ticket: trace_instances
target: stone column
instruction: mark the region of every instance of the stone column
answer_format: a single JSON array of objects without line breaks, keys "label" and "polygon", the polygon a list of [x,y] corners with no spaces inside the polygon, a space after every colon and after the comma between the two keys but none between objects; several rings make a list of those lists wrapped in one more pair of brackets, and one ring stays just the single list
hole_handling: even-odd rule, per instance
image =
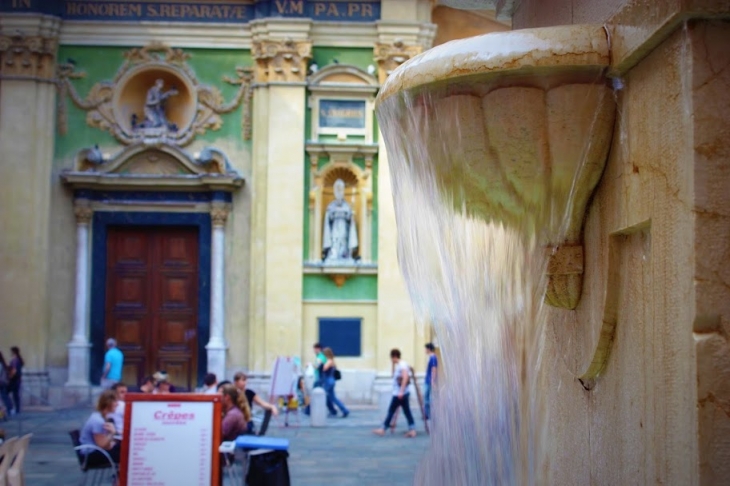
[{"label": "stone column", "polygon": [[225,376],[226,366],[226,352],[228,348],[225,337],[225,226],[229,210],[225,205],[214,205],[211,210],[212,230],[211,255],[211,302],[210,325],[210,338],[206,346],[207,354],[207,371],[214,374],[220,379]]},{"label": "stone column", "polygon": [[68,373],[67,386],[89,386],[89,360],[90,344],[88,338],[89,293],[89,227],[93,213],[88,200],[82,199],[76,201],[74,211],[77,223],[76,260],[76,276],[75,301],[73,323],[73,335],[71,340],[68,344]]},{"label": "stone column", "polygon": [[3,346],[18,345],[23,351],[28,371],[47,368],[48,345],[54,338],[66,341],[66,336],[49,336],[50,307],[48,295],[49,241],[49,221],[56,93],[54,81],[60,19],[48,16],[29,14],[13,14],[4,12],[0,17],[0,155],[0,226],[4,235],[0,239],[0,326]]},{"label": "stone column", "polygon": [[[252,364],[255,371],[268,371],[276,355],[296,355],[302,352],[302,281],[304,233],[302,227],[305,208],[304,187],[305,150],[306,86],[307,65],[311,55],[312,43],[307,39],[309,26],[299,23],[290,25],[277,24],[277,28],[289,32],[292,37],[281,39],[273,29],[254,38],[252,53],[256,63],[256,99],[253,106],[265,103],[257,112],[256,124],[269,136],[254,139],[254,158],[266,153],[265,166],[260,167],[266,178],[266,193],[258,195],[265,198],[265,211],[258,213],[252,226],[265,233],[265,246],[261,248],[258,257],[263,259],[264,273],[254,276],[265,281],[254,298],[264,305],[254,304],[258,311],[264,310],[251,325],[257,327],[249,334],[258,341],[252,343]],[[258,167],[258,161],[254,160],[254,167]]]}]

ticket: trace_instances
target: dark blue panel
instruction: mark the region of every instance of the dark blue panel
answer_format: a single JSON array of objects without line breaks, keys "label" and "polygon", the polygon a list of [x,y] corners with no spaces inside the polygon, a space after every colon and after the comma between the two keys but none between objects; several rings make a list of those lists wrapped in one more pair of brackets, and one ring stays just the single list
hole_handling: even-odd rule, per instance
[{"label": "dark blue panel", "polygon": [[257,18],[264,17],[310,18],[314,20],[324,21],[353,22],[372,22],[380,19],[380,0],[258,0],[256,7]]},{"label": "dark blue panel", "polygon": [[199,232],[198,339],[198,385],[201,385],[207,366],[207,356],[205,346],[209,339],[210,323],[211,223],[209,213],[171,213],[149,212],[118,212],[96,211],[92,223],[92,285],[90,325],[91,356],[90,363],[90,381],[95,384],[99,384],[103,364],[105,333],[105,320],[107,248],[107,234],[109,226],[196,226]]},{"label": "dark blue panel", "polygon": [[362,318],[319,318],[319,341],[323,347],[331,347],[335,356],[346,357],[359,357],[361,354],[361,336]]},{"label": "dark blue panel", "polygon": [[63,1],[59,0],[0,0],[0,11],[4,12],[21,13],[43,13],[53,15],[60,15],[62,11]]},{"label": "dark blue panel", "polygon": [[232,202],[232,193],[224,191],[205,192],[181,191],[98,191],[85,189],[75,190],[75,197],[89,199],[96,201],[109,202],[122,202],[126,201],[143,202],[208,202],[213,201]]},{"label": "dark blue panel", "polygon": [[254,2],[245,0],[234,0],[202,1],[195,3],[164,0],[155,1],[65,0],[62,15],[65,19],[82,20],[121,21],[194,22],[219,23],[245,23],[255,18]]}]

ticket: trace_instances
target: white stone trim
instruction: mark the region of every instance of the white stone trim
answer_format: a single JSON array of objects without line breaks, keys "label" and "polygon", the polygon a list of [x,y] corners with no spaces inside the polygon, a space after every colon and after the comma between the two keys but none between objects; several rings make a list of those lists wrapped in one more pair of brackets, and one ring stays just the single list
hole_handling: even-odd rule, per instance
[{"label": "white stone trim", "polygon": [[207,354],[207,373],[213,373],[218,377],[224,377],[226,368],[226,352],[228,347],[225,340],[225,223],[221,224],[214,221],[212,227],[211,258],[211,294],[210,339],[206,346]]},{"label": "white stone trim", "polygon": [[135,46],[146,45],[153,41],[158,41],[171,46],[183,48],[210,48],[247,50],[251,48],[251,32],[245,24],[208,24],[173,22],[104,22],[82,21],[65,21],[61,27],[60,42],[63,45],[100,46]]},{"label": "white stone trim", "polygon": [[87,334],[88,323],[90,277],[90,255],[89,251],[90,235],[90,218],[85,219],[79,218],[77,222],[76,255],[76,280],[73,331],[72,339],[68,344],[68,377],[67,386],[89,386],[88,378],[90,357],[90,345]]}]

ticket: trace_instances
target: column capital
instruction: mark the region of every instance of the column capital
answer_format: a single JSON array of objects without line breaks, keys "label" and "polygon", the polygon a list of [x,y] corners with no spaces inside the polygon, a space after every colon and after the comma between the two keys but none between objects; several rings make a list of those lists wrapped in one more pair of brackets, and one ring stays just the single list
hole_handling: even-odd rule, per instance
[{"label": "column capital", "polygon": [[423,46],[418,44],[414,45],[407,45],[401,39],[397,39],[391,43],[379,42],[375,44],[374,51],[374,58],[378,65],[378,76],[380,84],[383,84],[392,71],[412,57],[423,52]]},{"label": "column capital", "polygon": [[312,57],[312,42],[308,40],[294,40],[290,38],[281,40],[266,40],[254,41],[252,47],[252,55],[256,61],[255,78],[256,83],[280,82],[289,83],[302,83],[306,81],[308,62]]},{"label": "column capital", "polygon": [[12,79],[49,81],[53,79],[55,74],[56,56],[58,48],[58,38],[54,36],[50,37],[42,35],[26,35],[18,30],[14,35],[0,35],[0,79]]},{"label": "column capital", "polygon": [[74,205],[74,214],[76,218],[77,224],[82,225],[88,225],[90,222],[93,215],[93,211],[88,200],[77,200]]},{"label": "column capital", "polygon": [[215,205],[211,208],[210,212],[212,223],[214,227],[218,227],[225,226],[230,209],[224,205]]}]

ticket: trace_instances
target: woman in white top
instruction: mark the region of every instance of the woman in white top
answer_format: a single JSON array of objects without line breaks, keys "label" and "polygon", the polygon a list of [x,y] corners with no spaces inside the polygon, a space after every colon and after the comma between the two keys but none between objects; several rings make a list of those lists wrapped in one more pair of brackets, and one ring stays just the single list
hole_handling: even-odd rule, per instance
[{"label": "woman in white top", "polygon": [[[105,390],[100,396],[97,403],[96,411],[93,412],[83,427],[80,434],[80,443],[83,445],[94,445],[106,451],[115,463],[119,463],[120,457],[120,443],[114,439],[117,432],[114,424],[113,415],[116,409],[117,403],[117,393],[113,390]],[[81,452],[87,456],[87,465],[92,467],[98,465],[108,464],[108,461],[102,452],[96,450],[86,449]]]}]

